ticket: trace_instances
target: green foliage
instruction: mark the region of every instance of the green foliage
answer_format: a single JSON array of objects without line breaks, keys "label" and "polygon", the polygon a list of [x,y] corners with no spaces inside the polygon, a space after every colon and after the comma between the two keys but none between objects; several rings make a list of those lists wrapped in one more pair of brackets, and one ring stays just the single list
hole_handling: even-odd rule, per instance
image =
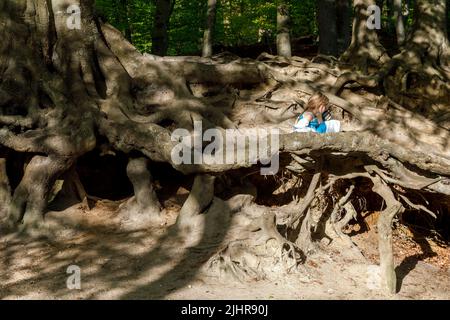
[{"label": "green foliage", "polygon": [[[274,41],[276,34],[276,11],[277,1],[273,0],[218,0],[214,43],[227,47],[253,44],[263,41],[263,34],[268,39]],[[96,0],[97,12],[110,23],[125,34],[128,27],[131,32],[131,40],[136,47],[143,52],[150,52],[152,44],[151,34],[153,26],[153,16],[155,9],[155,1],[147,0]],[[207,0],[175,0],[175,6],[170,20],[169,39],[169,55],[177,55],[197,54],[200,52],[206,15]],[[317,28],[315,16],[315,0],[289,0],[292,22],[292,35],[295,37],[317,33]]]},{"label": "green foliage", "polygon": [[[269,40],[274,41],[276,34],[276,14],[277,0],[217,0],[217,9],[214,39],[215,44],[230,47],[253,44]],[[96,0],[96,8],[100,15],[114,26],[126,34],[128,29],[131,33],[131,40],[136,47],[143,52],[150,52],[152,44],[153,17],[155,9],[155,0]],[[206,19],[207,0],[175,0],[175,6],[170,21],[168,55],[187,55],[200,53],[204,27]],[[286,0],[290,8],[292,37],[298,37],[308,35],[317,35],[316,6],[316,0]],[[385,27],[389,34],[395,33],[392,19],[385,1],[382,18]],[[406,0],[404,4],[409,3],[409,15],[405,16],[406,27],[411,27],[414,14],[414,0]]]},{"label": "green foliage", "polygon": [[273,1],[255,0],[222,0],[218,8],[218,18],[216,24],[216,42],[226,46],[237,46],[247,44],[258,43],[261,39],[261,35],[265,32],[270,35],[275,33],[276,27],[276,6]]},{"label": "green foliage", "polygon": [[151,49],[151,35],[153,23],[154,5],[153,1],[139,0],[96,0],[96,9],[100,16],[125,34],[127,26],[128,25],[131,31],[133,44],[140,50],[143,52],[149,52]]},{"label": "green foliage", "polygon": [[169,47],[168,54],[173,55],[186,55],[198,53],[200,51],[203,35],[203,28],[206,18],[207,0],[175,0],[175,6],[170,20],[169,41]]},{"label": "green foliage", "polygon": [[290,12],[292,24],[292,29],[291,31],[293,36],[296,37],[308,35],[318,35],[318,29],[316,15],[316,1],[306,1],[290,0]]}]

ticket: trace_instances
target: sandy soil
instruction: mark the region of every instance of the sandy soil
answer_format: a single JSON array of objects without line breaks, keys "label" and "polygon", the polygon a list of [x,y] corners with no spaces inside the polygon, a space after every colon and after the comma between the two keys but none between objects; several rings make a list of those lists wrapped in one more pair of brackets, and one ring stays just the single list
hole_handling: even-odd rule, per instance
[{"label": "sandy soil", "polygon": [[[341,246],[320,244],[320,249],[300,268],[300,272],[267,280],[241,282],[213,277],[202,271],[202,266],[220,247],[220,243],[208,246],[201,245],[187,246],[183,237],[172,227],[180,202],[172,199],[165,202],[167,225],[133,231],[125,231],[117,228],[116,202],[100,201],[90,212],[78,203],[62,211],[48,213],[46,220],[58,233],[50,239],[14,233],[0,235],[0,299],[7,299],[450,299],[450,284],[449,247],[429,245],[427,251],[413,240],[402,234],[400,229],[396,231],[396,261],[398,265],[399,291],[396,295],[383,294],[379,288],[377,260],[376,231],[374,227],[363,233],[354,232],[353,240],[365,255],[364,259],[357,259]],[[68,290],[66,283],[69,276],[67,269],[72,265],[79,266],[81,271],[81,289]]]}]

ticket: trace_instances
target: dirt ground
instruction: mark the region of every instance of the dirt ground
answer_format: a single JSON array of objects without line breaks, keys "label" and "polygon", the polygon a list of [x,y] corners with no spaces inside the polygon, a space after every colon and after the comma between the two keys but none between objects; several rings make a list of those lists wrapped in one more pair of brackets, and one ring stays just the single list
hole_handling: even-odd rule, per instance
[{"label": "dirt ground", "polygon": [[[191,246],[186,244],[185,239],[173,225],[180,204],[186,196],[181,195],[179,199],[170,199],[165,201],[167,223],[158,227],[129,231],[118,228],[116,210],[119,202],[99,201],[90,211],[78,203],[62,211],[48,212],[46,219],[49,228],[59,231],[49,238],[45,238],[14,233],[0,235],[0,299],[7,299],[321,299],[450,299],[450,250],[448,246],[423,239],[417,242],[401,228],[395,229],[395,247],[399,292],[395,295],[383,294],[379,288],[376,228],[367,220],[369,227],[365,232],[348,231],[366,258],[356,259],[342,246],[335,244],[320,243],[319,248],[296,273],[274,277],[265,280],[241,282],[224,278],[213,277],[203,271],[202,267],[214,253],[221,248],[220,236],[217,243],[206,245],[201,243]],[[66,283],[69,276],[67,270],[70,265],[77,265],[81,271],[81,289],[68,289]]]}]

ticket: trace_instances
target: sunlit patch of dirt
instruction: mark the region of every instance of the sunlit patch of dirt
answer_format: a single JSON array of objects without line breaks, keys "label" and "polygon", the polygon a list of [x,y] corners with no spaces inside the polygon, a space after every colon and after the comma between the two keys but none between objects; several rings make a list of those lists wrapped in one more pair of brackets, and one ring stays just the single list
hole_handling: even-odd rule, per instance
[{"label": "sunlit patch of dirt", "polygon": [[[425,232],[417,226],[406,225],[398,222],[394,225],[393,234],[393,242],[394,256],[397,262],[407,261],[411,261],[415,262],[420,261],[439,268],[444,271],[450,270],[450,243],[444,239],[439,235],[429,231]],[[374,264],[379,263],[378,248],[378,236],[376,223],[379,215],[379,211],[364,215],[363,224],[354,224],[349,226],[347,232],[352,235],[352,239],[363,252],[366,257]],[[359,232],[363,229],[365,231]]]},{"label": "sunlit patch of dirt", "polygon": [[[115,224],[116,210],[122,201],[97,201],[91,210],[87,210],[80,205],[75,205],[61,212],[50,212],[47,216],[48,221],[59,222],[60,234],[51,239],[29,237],[23,234],[9,234],[0,236],[0,298],[7,299],[28,298],[115,299],[264,299],[413,299],[448,298],[450,273],[445,270],[448,266],[448,248],[429,241],[429,245],[434,254],[422,251],[420,244],[399,227],[394,232],[395,253],[401,289],[395,297],[367,287],[369,266],[377,263],[377,242],[376,225],[370,225],[370,229],[351,237],[368,259],[367,265],[356,262],[346,257],[342,248],[334,248],[320,245],[320,251],[308,258],[300,273],[281,276],[279,280],[270,281],[266,280],[241,282],[212,277],[202,273],[201,269],[215,251],[209,248],[187,246],[183,235],[171,229],[181,206],[189,192],[181,186],[173,194],[164,196],[166,225],[132,231],[122,231]],[[82,290],[67,290],[67,267],[71,265],[78,265],[82,272]]]}]

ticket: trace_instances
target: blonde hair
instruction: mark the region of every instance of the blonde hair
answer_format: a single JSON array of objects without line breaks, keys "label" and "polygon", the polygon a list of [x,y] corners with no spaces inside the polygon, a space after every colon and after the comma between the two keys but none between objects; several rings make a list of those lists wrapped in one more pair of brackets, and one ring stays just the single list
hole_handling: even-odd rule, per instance
[{"label": "blonde hair", "polygon": [[305,112],[308,111],[314,113],[312,114],[316,114],[319,112],[319,108],[324,105],[328,105],[329,101],[329,99],[323,94],[319,92],[315,92],[309,99],[306,107]]}]

